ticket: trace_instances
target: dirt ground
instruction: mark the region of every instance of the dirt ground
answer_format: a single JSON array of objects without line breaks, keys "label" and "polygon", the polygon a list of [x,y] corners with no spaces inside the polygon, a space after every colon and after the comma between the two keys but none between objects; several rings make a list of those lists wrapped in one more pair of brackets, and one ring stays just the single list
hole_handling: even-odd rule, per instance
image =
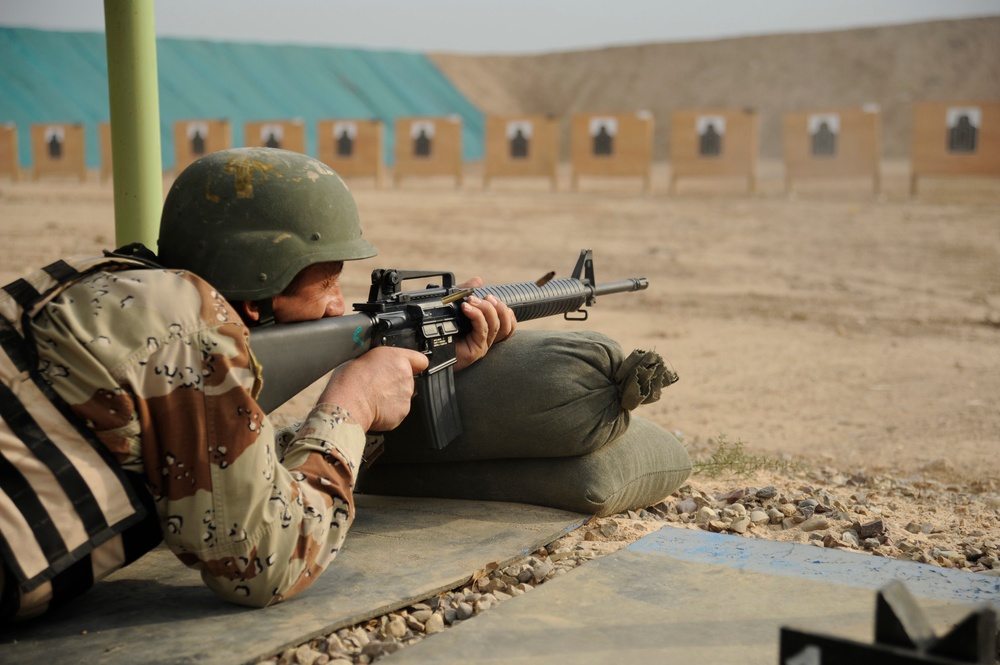
[{"label": "dirt ground", "polygon": [[[367,236],[380,250],[379,257],[350,267],[345,276],[349,301],[364,301],[372,267],[451,270],[461,279],[480,274],[488,284],[533,280],[550,270],[569,277],[580,249],[593,249],[598,282],[645,275],[648,291],[602,297],[584,324],[553,318],[523,323],[524,328],[590,328],[615,338],[626,348],[656,349],[682,377],[658,403],[640,408],[640,414],[679,434],[694,449],[706,449],[720,436],[743,443],[748,452],[830,465],[842,470],[920,475],[947,482],[1000,478],[1000,184],[995,180],[923,181],[918,199],[908,201],[906,164],[887,165],[882,196],[874,198],[866,181],[802,184],[791,198],[782,193],[779,166],[764,167],[758,196],[747,196],[740,181],[682,181],[677,195],[667,195],[667,165],[656,167],[652,193],[643,194],[639,180],[584,179],[573,193],[566,172],[556,193],[540,180],[497,180],[485,191],[473,165],[460,190],[449,179],[407,180],[399,188],[352,182]],[[90,181],[0,182],[0,280],[7,281],[62,255],[95,252],[114,243],[113,192],[94,177]],[[304,407],[307,393],[284,411]]]}]

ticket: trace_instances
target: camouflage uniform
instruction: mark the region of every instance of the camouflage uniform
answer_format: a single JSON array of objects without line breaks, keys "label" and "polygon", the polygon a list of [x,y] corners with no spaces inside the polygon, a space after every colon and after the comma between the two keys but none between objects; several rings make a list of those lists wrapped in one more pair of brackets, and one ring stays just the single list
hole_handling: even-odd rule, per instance
[{"label": "camouflage uniform", "polygon": [[[291,598],[313,582],[336,556],[355,514],[352,492],[365,441],[363,429],[336,405],[321,404],[314,407],[287,446],[276,447],[274,427],[254,401],[260,387],[260,369],[248,346],[248,332],[230,304],[208,284],[190,272],[144,269],[94,273],[69,287],[32,319],[41,372],[59,394],[96,434],[125,470],[141,473],[151,494],[165,543],[183,563],[199,570],[205,583],[223,598],[245,605],[263,606]],[[119,536],[93,550],[95,579],[102,559],[100,577],[126,563]],[[52,596],[51,583],[29,593],[20,592],[19,618],[44,612]]]}]

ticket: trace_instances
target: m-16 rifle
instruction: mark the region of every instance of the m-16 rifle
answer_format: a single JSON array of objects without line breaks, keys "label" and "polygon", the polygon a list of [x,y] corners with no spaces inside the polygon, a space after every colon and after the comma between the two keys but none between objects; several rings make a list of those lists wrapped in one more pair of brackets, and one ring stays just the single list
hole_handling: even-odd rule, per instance
[{"label": "m-16 rifle", "polygon": [[[464,289],[457,286],[452,272],[374,269],[368,302],[353,305],[358,313],[293,324],[282,324],[253,329],[250,338],[251,349],[263,368],[263,386],[257,402],[266,413],[274,410],[330,371],[376,346],[394,346],[420,351],[429,357],[429,367],[416,378],[416,395],[413,408],[423,420],[429,446],[440,450],[462,433],[454,380],[455,340],[471,328],[459,305],[469,294],[484,298],[491,294],[512,309],[519,322],[560,314],[569,320],[587,320],[588,312],[582,307],[594,305],[596,296],[647,289],[648,281],[642,276],[599,285],[595,283],[592,250],[582,250],[571,278],[553,279],[552,272],[537,281]],[[403,283],[412,279],[440,278],[442,283],[417,290],[403,290]]]}]

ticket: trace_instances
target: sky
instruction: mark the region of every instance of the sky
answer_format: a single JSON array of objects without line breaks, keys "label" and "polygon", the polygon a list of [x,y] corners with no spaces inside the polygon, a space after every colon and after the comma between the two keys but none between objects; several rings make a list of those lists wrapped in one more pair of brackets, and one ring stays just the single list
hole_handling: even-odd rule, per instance
[{"label": "sky", "polygon": [[[643,43],[690,41],[775,33],[823,31],[849,28],[1000,15],[1000,0],[705,0],[158,0],[153,4],[157,36],[254,42],[285,43],[470,54],[551,52]],[[104,32],[103,0],[0,0],[0,25],[55,30]]]}]

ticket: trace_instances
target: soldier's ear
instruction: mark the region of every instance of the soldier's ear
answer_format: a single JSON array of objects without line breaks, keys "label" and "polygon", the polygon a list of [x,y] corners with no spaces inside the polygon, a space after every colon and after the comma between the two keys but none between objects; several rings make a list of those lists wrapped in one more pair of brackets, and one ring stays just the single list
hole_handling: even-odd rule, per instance
[{"label": "soldier's ear", "polygon": [[237,309],[239,314],[244,321],[252,323],[258,322],[260,318],[260,314],[259,307],[256,301],[239,301],[233,304]]}]

